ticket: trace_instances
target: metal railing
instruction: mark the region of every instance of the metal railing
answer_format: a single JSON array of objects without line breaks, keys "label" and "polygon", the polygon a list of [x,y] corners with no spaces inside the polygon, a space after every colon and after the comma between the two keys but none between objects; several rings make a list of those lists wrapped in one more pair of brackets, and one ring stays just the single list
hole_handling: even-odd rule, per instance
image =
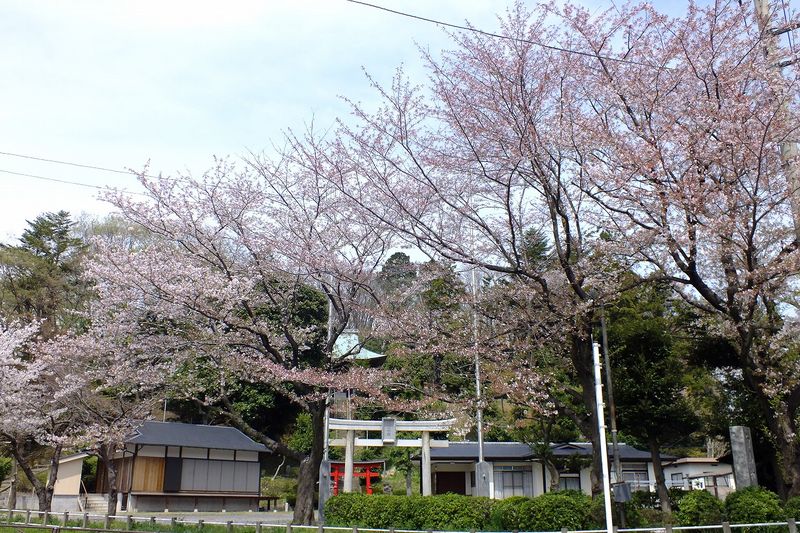
[{"label": "metal railing", "polygon": [[[27,529],[36,530],[49,529],[51,533],[80,532],[117,533],[134,530],[138,533],[164,533],[165,529],[174,530],[180,527],[195,527],[199,531],[208,526],[220,526],[228,533],[235,533],[236,528],[246,528],[257,533],[324,533],[328,532],[369,533],[467,533],[463,531],[425,530],[367,528],[338,526],[282,524],[256,520],[218,521],[195,518],[164,517],[133,515],[114,515],[70,512],[56,513],[28,510],[0,509],[0,529],[7,527],[22,530]],[[795,518],[786,521],[736,524],[724,522],[720,524],[696,526],[654,526],[635,528],[614,528],[615,533],[672,533],[704,531],[726,533],[748,533],[753,528],[772,528],[769,533],[798,533]],[[607,529],[573,530],[563,528],[559,531],[539,531],[535,532],[511,531],[485,531],[482,533],[605,533]]]}]

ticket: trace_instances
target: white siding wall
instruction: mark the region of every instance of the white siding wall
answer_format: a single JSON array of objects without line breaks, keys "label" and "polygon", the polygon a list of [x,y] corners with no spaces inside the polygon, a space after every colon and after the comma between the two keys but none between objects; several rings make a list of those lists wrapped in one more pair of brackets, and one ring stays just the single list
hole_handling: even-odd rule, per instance
[{"label": "white siding wall", "polygon": [[228,492],[248,492],[257,493],[259,489],[260,464],[255,462],[223,461],[218,460],[184,459],[181,474],[181,491]]},{"label": "white siding wall", "polygon": [[139,448],[138,455],[144,457],[158,457],[163,458],[165,455],[165,451],[166,451],[164,446],[153,446],[147,445]]}]

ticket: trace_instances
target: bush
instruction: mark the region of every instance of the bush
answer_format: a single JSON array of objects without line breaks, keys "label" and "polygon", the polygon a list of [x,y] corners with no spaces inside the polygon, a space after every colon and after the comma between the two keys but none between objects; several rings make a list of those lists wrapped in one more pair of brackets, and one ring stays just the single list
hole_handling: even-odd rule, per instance
[{"label": "bush", "polygon": [[784,516],[787,518],[791,518],[800,519],[800,496],[796,496],[787,500],[784,505]]},{"label": "bush", "polygon": [[717,524],[721,523],[723,514],[723,509],[722,502],[712,494],[704,490],[696,490],[687,492],[678,500],[674,515],[679,525],[688,526],[693,526]]},{"label": "bush", "polygon": [[639,525],[642,527],[650,527],[654,526],[659,527],[663,527],[668,520],[668,518],[661,509],[643,508],[638,510],[638,517],[640,521]]},{"label": "bush", "polygon": [[327,525],[340,526],[363,526],[362,515],[364,509],[363,496],[355,493],[344,493],[332,497],[327,500],[325,504],[325,516]]},{"label": "bush", "polygon": [[11,472],[12,468],[12,459],[5,457],[0,457],[0,482],[4,481],[8,477]]},{"label": "bush", "polygon": [[486,529],[490,522],[493,501],[488,499],[450,494],[431,496],[413,496],[340,494],[329,499],[325,505],[326,524],[333,526],[380,528],[454,530]]},{"label": "bush", "polygon": [[660,505],[658,497],[656,493],[645,490],[633,490],[631,496],[630,505],[640,509],[659,509]]},{"label": "bush", "polygon": [[502,500],[498,500],[494,503],[490,522],[493,529],[504,531],[520,530],[522,521],[522,508],[524,503],[531,499],[523,496],[515,496]]},{"label": "bush", "polygon": [[751,523],[781,521],[785,517],[778,496],[769,490],[759,487],[748,487],[729,494],[724,503],[727,520],[732,523]]},{"label": "bush", "polygon": [[565,527],[572,530],[584,529],[591,523],[592,501],[590,497],[577,491],[562,491],[543,494],[539,496],[522,503],[520,511],[522,517],[519,529],[529,531],[549,531],[558,530]]},{"label": "bush", "polygon": [[298,482],[296,478],[278,477],[271,479],[262,480],[262,494],[269,496],[275,496],[283,499],[293,507],[296,502],[297,488]]}]

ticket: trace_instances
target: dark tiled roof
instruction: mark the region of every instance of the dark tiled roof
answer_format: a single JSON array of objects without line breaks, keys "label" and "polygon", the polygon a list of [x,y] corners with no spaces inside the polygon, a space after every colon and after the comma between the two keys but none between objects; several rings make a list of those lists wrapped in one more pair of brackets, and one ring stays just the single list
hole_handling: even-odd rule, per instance
[{"label": "dark tiled roof", "polygon": [[[520,460],[524,460],[530,458],[533,453],[527,444],[515,442],[484,442],[484,455],[487,460],[509,459]],[[449,446],[444,448],[431,448],[431,458],[435,460],[452,460],[477,459],[479,454],[478,446],[478,442],[450,442]]]},{"label": "dark tiled roof", "polygon": [[[554,456],[561,457],[574,455],[591,456],[592,452],[592,447],[591,443],[555,443],[550,445]],[[624,443],[618,445],[621,460],[632,461],[648,461],[652,458],[649,451],[640,450]],[[674,459],[674,456],[661,453],[661,459]],[[607,448],[610,457],[612,454],[612,448],[610,443]]]},{"label": "dark tiled roof", "polygon": [[188,424],[184,423],[168,422],[144,421],[126,441],[127,443],[144,445],[178,446],[264,452],[268,451],[265,446],[254,441],[234,427]]},{"label": "dark tiled roof", "polygon": [[[529,445],[517,442],[484,442],[484,455],[487,460],[528,460],[535,459],[534,453]],[[476,460],[478,456],[478,442],[451,442],[447,448],[431,448],[431,457],[435,460]],[[556,457],[563,457],[576,455],[583,456],[592,456],[592,445],[588,443],[553,443],[550,448]],[[650,453],[621,443],[619,447],[621,460],[630,461],[649,461]],[[662,454],[663,459],[674,458],[671,456]],[[612,449],[609,445],[609,456]]]}]

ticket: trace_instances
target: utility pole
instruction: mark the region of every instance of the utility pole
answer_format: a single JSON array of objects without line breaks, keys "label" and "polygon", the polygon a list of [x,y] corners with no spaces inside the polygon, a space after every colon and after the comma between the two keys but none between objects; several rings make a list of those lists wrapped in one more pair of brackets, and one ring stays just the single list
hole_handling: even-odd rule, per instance
[{"label": "utility pole", "polygon": [[[770,0],[754,0],[755,13],[758,25],[761,32],[764,45],[764,51],[767,58],[774,58],[774,67],[782,73],[782,68],[795,62],[795,57],[785,62],[779,61],[778,54],[779,49],[778,36],[798,28],[797,23],[790,23],[780,27],[773,27]],[[792,140],[785,140],[781,145],[781,160],[789,189],[789,198],[793,218],[796,242],[800,242],[800,167],[800,153],[797,142]],[[785,115],[789,114],[792,102],[785,100],[781,104],[781,112]]]},{"label": "utility pole", "polygon": [[603,482],[603,491],[606,526],[607,533],[614,533],[614,528],[612,516],[611,491],[609,475],[608,454],[606,439],[606,431],[603,398],[600,355],[600,347],[596,342],[592,342],[595,389],[595,395],[599,441]]},{"label": "utility pole", "polygon": [[[318,511],[319,521],[324,522],[325,516],[324,509],[326,501],[330,498],[331,494],[329,444],[329,433],[330,409],[334,393],[329,387],[326,395],[324,411],[324,431],[323,453],[318,476]],[[331,298],[333,297],[331,293],[328,297],[328,309],[327,332],[326,344],[331,345],[333,336],[333,321],[334,307]]]},{"label": "utility pole", "polygon": [[[601,326],[602,348],[606,381],[606,395],[608,400],[612,445],[613,463],[615,475],[616,486],[618,487],[624,483],[620,456],[618,442],[618,434],[616,420],[616,410],[613,392],[611,369],[607,338],[605,314],[605,305],[603,304],[601,311]],[[618,514],[619,527],[626,528],[625,519],[625,514],[622,499],[618,497],[616,502]]]},{"label": "utility pole", "polygon": [[483,423],[482,394],[479,349],[479,329],[477,313],[477,267],[473,266],[471,274],[473,305],[473,312],[474,360],[476,395],[476,402],[477,406],[476,413],[477,432],[478,442],[478,462],[476,465],[475,477],[476,491],[476,496],[492,497],[491,484],[493,474],[490,465],[485,461],[484,452]]}]

